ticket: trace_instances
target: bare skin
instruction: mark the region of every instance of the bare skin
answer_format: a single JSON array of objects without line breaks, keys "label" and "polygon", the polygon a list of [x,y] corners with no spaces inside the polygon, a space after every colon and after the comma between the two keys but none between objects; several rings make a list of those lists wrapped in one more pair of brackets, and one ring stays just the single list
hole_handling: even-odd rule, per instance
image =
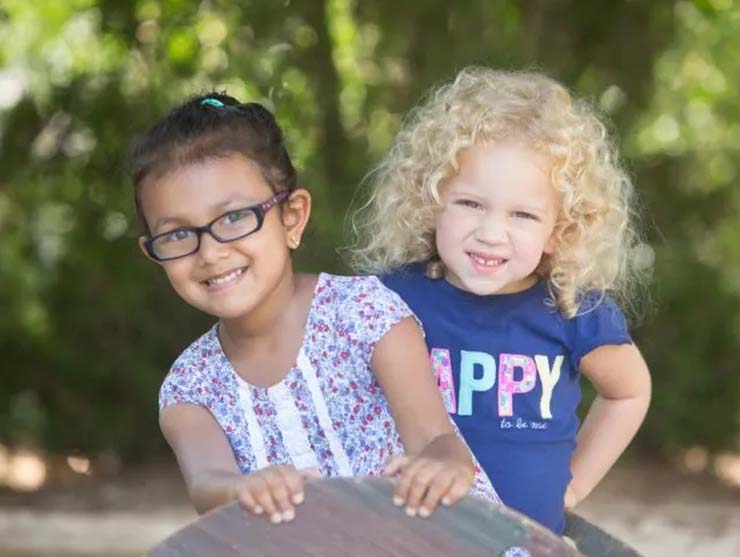
[{"label": "bare skin", "polygon": [[578,434],[577,447],[571,461],[572,479],[565,496],[565,508],[571,509],[587,496],[603,478],[627,446],[638,430],[646,414],[651,396],[651,383],[648,368],[638,349],[633,344],[625,345],[608,345],[597,348],[582,358],[580,371],[594,386],[598,394],[591,406]]}]

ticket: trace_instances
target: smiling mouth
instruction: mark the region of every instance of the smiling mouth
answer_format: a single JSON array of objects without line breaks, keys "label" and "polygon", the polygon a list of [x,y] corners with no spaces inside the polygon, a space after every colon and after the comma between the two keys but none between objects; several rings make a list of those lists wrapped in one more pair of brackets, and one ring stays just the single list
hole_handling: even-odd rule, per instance
[{"label": "smiling mouth", "polygon": [[491,268],[495,268],[504,264],[509,260],[502,258],[490,257],[486,257],[476,253],[468,252],[468,256],[477,264],[481,266]]},{"label": "smiling mouth", "polygon": [[214,277],[208,279],[204,281],[205,285],[209,287],[218,287],[226,285],[235,282],[243,275],[246,270],[246,267],[241,267],[243,268],[236,269],[224,274]]}]

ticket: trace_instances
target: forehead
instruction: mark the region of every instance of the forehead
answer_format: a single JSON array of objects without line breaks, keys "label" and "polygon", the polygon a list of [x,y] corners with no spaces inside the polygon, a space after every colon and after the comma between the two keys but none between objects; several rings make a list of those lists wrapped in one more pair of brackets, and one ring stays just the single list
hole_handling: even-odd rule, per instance
[{"label": "forehead", "polygon": [[545,186],[550,185],[550,170],[552,165],[547,157],[519,142],[487,142],[477,144],[463,150],[458,156],[459,168],[457,176],[462,181],[484,182],[494,179],[510,182],[530,183]]},{"label": "forehead", "polygon": [[474,195],[494,203],[512,203],[545,209],[551,205],[555,211],[559,204],[560,196],[551,181],[552,162],[544,155],[519,142],[487,142],[474,145],[461,151],[457,157],[458,171],[448,180],[445,190],[450,194]]},{"label": "forehead", "polygon": [[215,209],[231,203],[248,204],[261,202],[271,194],[272,190],[256,164],[245,157],[235,156],[226,158],[217,158],[186,164],[161,176],[145,181],[142,185],[140,192],[141,205],[148,223],[152,225],[159,220],[165,219],[200,220],[211,216]]}]

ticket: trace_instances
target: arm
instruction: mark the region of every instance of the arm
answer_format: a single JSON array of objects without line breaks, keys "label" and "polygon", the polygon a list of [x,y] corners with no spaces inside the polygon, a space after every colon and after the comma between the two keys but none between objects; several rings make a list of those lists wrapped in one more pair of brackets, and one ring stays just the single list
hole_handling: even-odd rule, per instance
[{"label": "arm", "polygon": [[450,504],[466,493],[471,487],[475,472],[471,454],[454,430],[443,404],[432,371],[426,346],[419,327],[413,318],[407,317],[389,330],[375,347],[370,364],[387,398],[403,444],[408,456],[390,463],[386,472],[392,474],[400,470],[401,476],[396,489],[396,504],[406,503],[408,514],[415,514],[418,506],[420,515],[425,516],[431,513],[440,499],[446,504]]},{"label": "arm", "polygon": [[566,493],[566,507],[570,508],[586,497],[605,475],[633,438],[644,418],[649,405],[651,394],[651,384],[648,368],[639,351],[634,345],[606,345],[595,349],[581,359],[580,372],[593,383],[598,395],[591,406],[579,432],[577,442],[571,465],[573,477]]},{"label": "arm", "polygon": [[205,408],[191,404],[175,404],[164,409],[160,416],[160,427],[177,460],[192,502],[198,512],[203,513],[221,504],[234,499],[233,485],[242,475],[238,467],[226,437],[213,417]]},{"label": "arm", "polygon": [[238,500],[247,508],[256,514],[264,513],[275,523],[293,519],[293,505],[303,501],[303,476],[291,467],[271,467],[246,475],[241,472],[225,435],[213,417],[205,408],[192,404],[175,404],[164,409],[160,416],[160,428],[175,454],[191,500],[197,512],[202,513],[229,501]]}]

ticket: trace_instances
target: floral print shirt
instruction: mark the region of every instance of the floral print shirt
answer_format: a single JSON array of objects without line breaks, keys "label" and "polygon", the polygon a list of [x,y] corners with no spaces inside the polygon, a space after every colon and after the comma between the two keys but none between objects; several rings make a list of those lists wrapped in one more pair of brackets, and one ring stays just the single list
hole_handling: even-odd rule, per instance
[{"label": "floral print shirt", "polygon": [[[320,274],[316,285],[302,343],[294,364],[281,381],[269,387],[257,387],[248,383],[236,372],[223,352],[215,325],[186,349],[173,364],[160,390],[159,399],[160,412],[171,404],[188,403],[204,407],[213,415],[228,439],[240,469],[245,473],[274,465],[292,465],[299,469],[316,468],[325,476],[377,476],[389,458],[404,451],[386,399],[370,366],[374,347],[390,328],[412,313],[406,304],[375,277],[344,277]],[[487,478],[479,468],[473,492],[492,500],[498,500]]]}]

